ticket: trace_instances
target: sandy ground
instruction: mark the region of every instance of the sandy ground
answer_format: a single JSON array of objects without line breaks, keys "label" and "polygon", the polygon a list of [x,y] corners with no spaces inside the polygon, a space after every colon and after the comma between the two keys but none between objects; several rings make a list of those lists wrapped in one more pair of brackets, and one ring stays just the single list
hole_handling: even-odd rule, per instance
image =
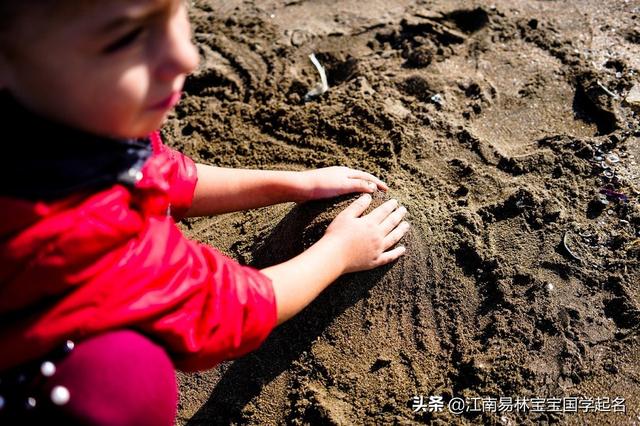
[{"label": "sandy ground", "polygon": [[[390,194],[408,207],[413,228],[407,239],[408,255],[389,268],[343,277],[298,317],[276,331],[258,352],[200,374],[180,375],[181,398],[178,424],[513,424],[547,422],[569,424],[640,424],[640,131],[633,86],[640,84],[640,1],[402,1],[195,1],[192,9],[195,37],[203,58],[200,69],[186,82],[186,96],[164,130],[166,139],[197,160],[216,165],[297,170],[338,164],[368,170],[391,184]],[[240,261],[259,267],[287,259],[316,240],[332,217],[349,199],[298,206],[286,205],[182,223],[188,236],[212,244]],[[479,401],[502,397],[550,398],[576,398],[586,404],[599,398],[598,413],[585,404],[576,413],[545,409],[450,412],[447,404],[454,398]],[[320,78],[307,56],[313,51],[328,71],[330,91],[306,103],[304,97]],[[416,410],[414,397],[443,397],[443,411]],[[625,413],[615,413],[605,398],[624,398]]]}]

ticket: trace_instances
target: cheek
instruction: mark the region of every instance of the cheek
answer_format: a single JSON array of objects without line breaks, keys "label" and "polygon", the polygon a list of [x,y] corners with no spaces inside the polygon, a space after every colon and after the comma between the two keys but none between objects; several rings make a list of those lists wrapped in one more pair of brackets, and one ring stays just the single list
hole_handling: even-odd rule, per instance
[{"label": "cheek", "polygon": [[148,104],[149,83],[150,81],[146,66],[134,66],[124,69],[115,69],[103,66],[98,73],[95,66],[84,75],[78,75],[67,85],[65,94],[60,95],[69,109],[63,112],[66,122],[88,131],[96,133],[119,137],[135,137],[141,135],[140,124],[145,108]]},{"label": "cheek", "polygon": [[[103,125],[107,126],[113,131],[121,133],[132,126],[148,104],[150,84],[149,74],[145,66],[130,67],[125,72],[115,73],[102,79],[93,88],[94,95],[93,99],[97,101],[99,110],[98,114],[104,121]],[[113,79],[113,75],[118,76]]]},{"label": "cheek", "polygon": [[146,66],[131,67],[122,74],[117,83],[115,90],[111,92],[111,99],[107,101],[112,114],[112,128],[121,135],[129,137],[142,137],[159,128],[165,120],[167,111],[149,110],[150,106],[159,101],[158,96],[166,95],[166,91],[160,92],[158,86],[153,84],[150,68]]},{"label": "cheek", "polygon": [[104,87],[105,99],[107,102],[130,110],[134,110],[145,107],[149,101],[151,79],[148,67],[141,65],[129,68],[120,74],[116,81],[111,84]]}]

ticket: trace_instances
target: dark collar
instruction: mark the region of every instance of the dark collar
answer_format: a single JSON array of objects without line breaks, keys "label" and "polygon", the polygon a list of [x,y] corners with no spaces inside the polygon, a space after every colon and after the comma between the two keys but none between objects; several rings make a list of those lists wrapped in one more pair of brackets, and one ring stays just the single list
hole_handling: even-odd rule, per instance
[{"label": "dark collar", "polygon": [[0,119],[2,123],[3,143],[0,170],[0,196],[6,196],[34,201],[40,200],[49,201],[67,196],[75,192],[95,190],[118,183],[131,185],[135,183],[135,175],[152,153],[150,141],[146,139],[119,140],[95,135],[50,121],[26,110],[7,93],[0,92]]}]

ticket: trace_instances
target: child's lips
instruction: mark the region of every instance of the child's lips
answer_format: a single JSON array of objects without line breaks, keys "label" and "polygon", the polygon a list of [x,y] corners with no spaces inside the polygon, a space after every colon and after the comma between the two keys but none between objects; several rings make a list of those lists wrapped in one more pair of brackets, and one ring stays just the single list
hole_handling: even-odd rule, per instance
[{"label": "child's lips", "polygon": [[150,109],[155,110],[164,110],[169,109],[173,107],[180,101],[181,95],[181,91],[175,91],[169,96],[163,100],[151,106]]}]

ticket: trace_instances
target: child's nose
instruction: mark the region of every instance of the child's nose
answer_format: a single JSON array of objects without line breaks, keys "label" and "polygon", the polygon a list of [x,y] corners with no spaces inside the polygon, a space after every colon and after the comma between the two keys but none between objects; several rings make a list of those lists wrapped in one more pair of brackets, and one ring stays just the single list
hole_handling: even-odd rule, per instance
[{"label": "child's nose", "polygon": [[177,21],[170,23],[166,43],[163,47],[162,52],[159,52],[161,59],[156,71],[159,79],[172,80],[178,75],[187,74],[193,71],[198,65],[199,61],[199,57],[197,49],[193,44],[191,40],[191,32],[189,23],[185,15],[185,19],[177,19]]}]

